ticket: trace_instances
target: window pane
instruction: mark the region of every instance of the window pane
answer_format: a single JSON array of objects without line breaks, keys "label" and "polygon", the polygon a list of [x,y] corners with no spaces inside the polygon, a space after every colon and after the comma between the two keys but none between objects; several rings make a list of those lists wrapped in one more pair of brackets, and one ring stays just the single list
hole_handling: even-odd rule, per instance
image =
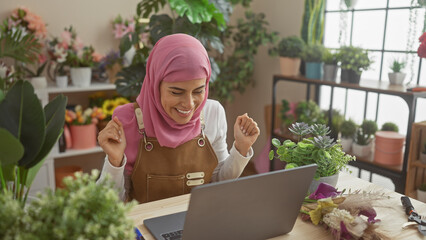
[{"label": "window pane", "polygon": [[423,109],[426,109],[426,99],[424,98],[419,98],[417,101],[417,106],[416,113],[415,122],[424,121],[426,121],[426,111]]},{"label": "window pane", "polygon": [[[395,59],[399,61],[407,61],[407,54],[403,53],[393,53],[385,52],[384,55],[383,67],[382,72],[382,81],[385,82],[389,82],[389,80],[388,73],[394,72],[391,69],[392,64]],[[408,73],[410,72],[408,67],[406,63],[406,67],[405,68],[401,70],[401,72]],[[404,83],[409,81],[409,77],[406,76]]]},{"label": "window pane", "polygon": [[354,27],[352,40],[352,44],[356,46],[360,46],[364,48],[371,49],[382,49],[384,29],[385,11],[378,11],[354,12]]},{"label": "window pane", "polygon": [[409,12],[408,8],[403,10],[389,10],[388,17],[387,30],[386,34],[385,49],[390,50],[396,50],[405,51],[407,48],[407,42],[409,23]]},{"label": "window pane", "polygon": [[326,10],[331,11],[340,10],[340,7],[339,7],[341,0],[327,0],[326,3]]},{"label": "window pane", "polygon": [[356,123],[361,124],[363,120],[364,114],[365,93],[364,91],[354,90],[348,90],[348,98],[346,114],[346,119],[353,119]]},{"label": "window pane", "polygon": [[377,124],[380,129],[384,122],[392,122],[398,125],[399,129],[399,133],[403,134],[407,134],[408,114],[408,107],[406,103],[403,99],[399,97],[382,94],[380,94],[379,109]]},{"label": "window pane", "polygon": [[380,8],[385,8],[387,3],[387,0],[358,0],[356,4],[355,5],[355,9],[363,9]]},{"label": "window pane", "polygon": [[409,7],[411,2],[411,0],[390,0],[389,3],[389,7]]},{"label": "window pane", "polygon": [[368,101],[367,106],[366,119],[375,120],[376,120],[376,116],[377,100],[378,94],[376,93],[370,93],[372,92],[368,93]]},{"label": "window pane", "polygon": [[374,80],[378,81],[380,76],[380,68],[381,56],[381,52],[377,52],[369,51],[368,54],[369,58],[374,62],[370,65],[369,70],[365,71],[363,71],[361,78],[363,79]]},{"label": "window pane", "polygon": [[350,40],[351,22],[352,12],[338,12],[336,13],[327,13],[325,22],[324,43],[325,46],[331,48],[340,48],[339,40],[343,45],[350,45]]},{"label": "window pane", "polygon": [[[420,58],[416,55],[418,54],[416,53],[412,54],[407,54],[408,57],[406,71],[407,71],[407,75],[405,81],[406,83],[410,82],[410,84],[416,84],[417,82],[418,72],[419,62]],[[422,66],[423,70],[425,68],[424,65]]]}]

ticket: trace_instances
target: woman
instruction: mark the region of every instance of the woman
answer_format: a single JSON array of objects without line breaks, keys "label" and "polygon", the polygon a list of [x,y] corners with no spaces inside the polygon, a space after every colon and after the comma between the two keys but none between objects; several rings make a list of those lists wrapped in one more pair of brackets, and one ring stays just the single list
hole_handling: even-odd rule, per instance
[{"label": "woman", "polygon": [[232,148],[228,154],[226,139],[227,126],[224,108],[216,101],[208,99],[208,85],[211,73],[210,63],[206,50],[198,40],[186,34],[174,34],[162,38],[156,43],[149,56],[146,69],[146,74],[141,91],[135,102],[118,107],[114,110],[113,118],[99,134],[98,142],[107,155],[102,172],[101,180],[107,173],[111,174],[121,192],[122,200],[135,199],[142,203],[179,195],[189,193],[192,187],[213,181],[237,178],[253,155],[252,145],[256,140],[260,132],[256,122],[245,114],[237,118],[233,128],[235,141]]}]

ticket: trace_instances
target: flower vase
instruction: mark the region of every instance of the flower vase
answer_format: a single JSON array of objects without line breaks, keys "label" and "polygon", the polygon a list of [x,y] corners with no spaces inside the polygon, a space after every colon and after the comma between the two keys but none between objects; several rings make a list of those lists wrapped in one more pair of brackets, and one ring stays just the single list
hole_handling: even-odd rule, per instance
[{"label": "flower vase", "polygon": [[35,77],[31,78],[31,83],[35,89],[42,89],[47,87],[47,82],[46,77],[42,76],[38,76],[40,77]]},{"label": "flower vase", "polygon": [[72,143],[72,148],[75,149],[83,149],[92,148],[96,146],[96,130],[97,130],[96,126],[93,122],[92,124],[82,125],[71,125],[70,128]]},{"label": "flower vase", "polygon": [[57,87],[60,88],[66,88],[68,85],[68,76],[64,75],[66,76],[56,76],[55,78]]},{"label": "flower vase", "polygon": [[317,180],[313,179],[309,187],[309,193],[313,193],[318,187],[321,182],[326,183],[334,187],[336,186],[338,181],[339,173],[337,173],[331,176],[321,177]]},{"label": "flower vase", "polygon": [[79,87],[86,87],[90,86],[91,82],[92,69],[89,67],[79,67],[77,68],[71,68],[70,71],[71,79],[74,86]]}]

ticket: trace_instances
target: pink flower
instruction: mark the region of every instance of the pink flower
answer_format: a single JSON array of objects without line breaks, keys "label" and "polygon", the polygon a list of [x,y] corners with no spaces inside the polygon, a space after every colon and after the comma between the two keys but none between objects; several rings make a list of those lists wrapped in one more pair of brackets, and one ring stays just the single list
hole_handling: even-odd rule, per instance
[{"label": "pink flower", "polygon": [[43,54],[40,54],[38,57],[38,62],[41,64],[45,63],[47,60],[47,56]]},{"label": "pink flower", "polygon": [[421,43],[417,51],[419,57],[424,58],[426,58],[426,32],[422,34],[419,39],[420,43]]},{"label": "pink flower", "polygon": [[116,24],[115,23],[113,32],[115,37],[116,38],[118,39],[123,37],[126,33],[125,34],[126,28],[124,24]]},{"label": "pink flower", "polygon": [[73,49],[77,51],[77,52],[82,50],[84,47],[84,45],[82,41],[79,37],[76,37],[72,47],[73,47]]},{"label": "pink flower", "polygon": [[64,45],[65,46],[68,48],[68,44],[69,46],[71,43],[72,37],[70,32],[68,31],[63,31],[61,34],[62,42]]},{"label": "pink flower", "polygon": [[422,43],[425,43],[426,41],[426,32],[425,32],[419,37],[419,41]]},{"label": "pink flower", "polygon": [[133,32],[135,31],[135,26],[134,22],[130,22],[126,30],[126,33]]},{"label": "pink flower", "polygon": [[341,193],[339,192],[332,186],[326,183],[321,182],[318,186],[314,193],[313,193],[309,195],[309,199],[316,199],[314,200],[321,199],[331,197],[336,197],[336,196]]},{"label": "pink flower", "polygon": [[94,52],[93,54],[92,52],[92,55],[94,62],[100,62],[100,61],[103,57],[104,56],[98,53]]}]

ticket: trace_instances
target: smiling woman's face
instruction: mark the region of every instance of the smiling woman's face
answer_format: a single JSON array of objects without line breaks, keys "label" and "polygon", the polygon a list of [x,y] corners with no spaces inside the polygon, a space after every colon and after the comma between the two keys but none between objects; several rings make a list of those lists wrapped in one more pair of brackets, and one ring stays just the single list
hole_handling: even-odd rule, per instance
[{"label": "smiling woman's face", "polygon": [[180,124],[184,124],[188,123],[191,119],[194,113],[202,103],[205,96],[205,92],[206,78],[177,82],[166,82],[162,81],[160,85],[160,90],[161,102],[162,106],[165,111],[176,123]]}]

